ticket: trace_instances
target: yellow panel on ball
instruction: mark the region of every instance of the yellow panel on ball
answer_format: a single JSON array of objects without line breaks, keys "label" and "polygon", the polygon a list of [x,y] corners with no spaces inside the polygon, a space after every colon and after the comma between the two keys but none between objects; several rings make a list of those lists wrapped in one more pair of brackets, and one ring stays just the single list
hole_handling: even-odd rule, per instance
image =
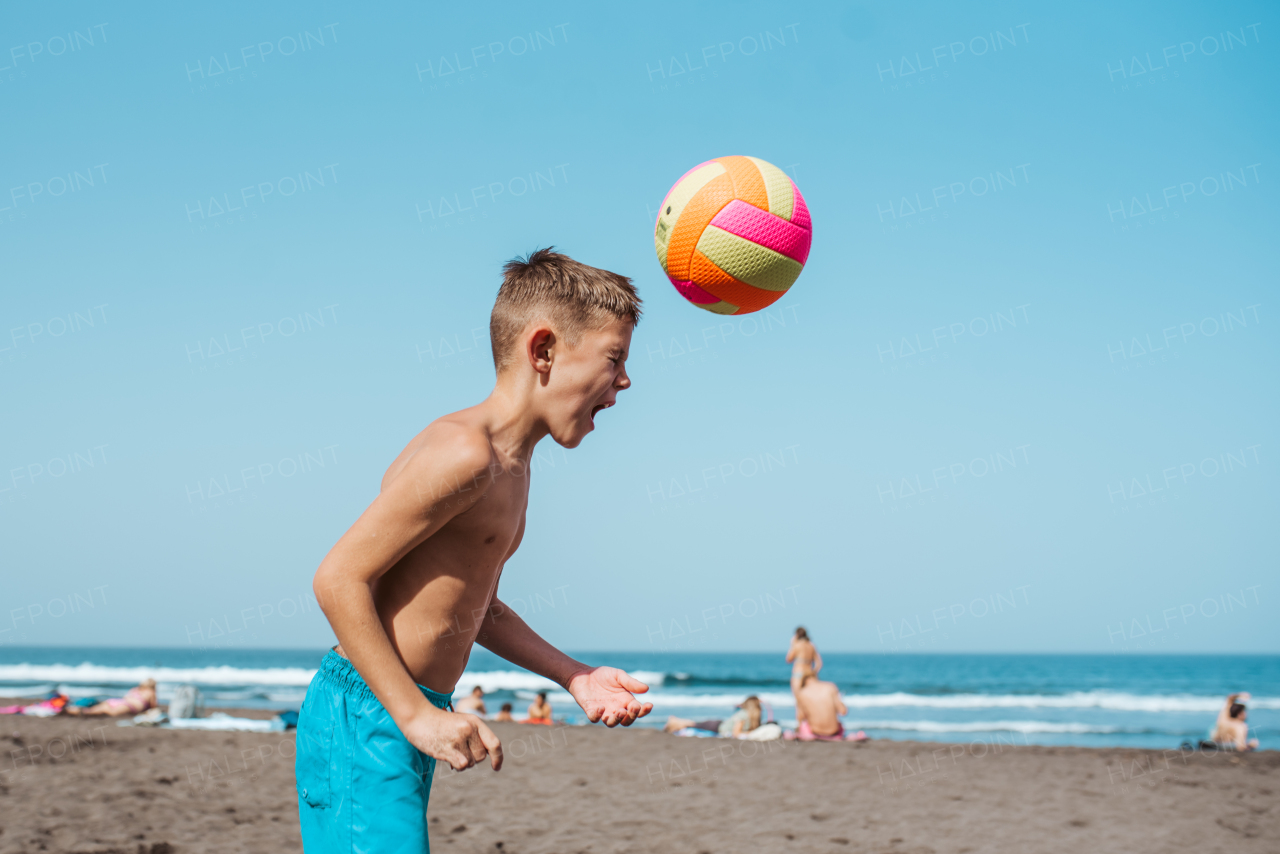
[{"label": "yellow panel on ball", "polygon": [[671,230],[691,198],[709,182],[725,172],[724,167],[715,160],[694,168],[678,181],[664,200],[655,231],[655,244],[659,258],[665,273],[667,266],[667,247]]}]

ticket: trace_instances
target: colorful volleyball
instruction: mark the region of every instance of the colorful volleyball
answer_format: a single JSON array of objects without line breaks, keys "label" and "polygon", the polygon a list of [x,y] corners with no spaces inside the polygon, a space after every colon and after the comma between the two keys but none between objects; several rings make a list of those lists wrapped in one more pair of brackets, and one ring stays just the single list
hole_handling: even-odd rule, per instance
[{"label": "colorful volleyball", "polygon": [[799,190],[787,174],[774,165],[755,157],[729,156],[711,160],[694,167],[676,182],[664,199],[655,228],[655,246],[662,268],[678,291],[697,307],[719,314],[745,314],[765,308],[785,294],[802,271],[810,250],[812,230],[809,212]]}]

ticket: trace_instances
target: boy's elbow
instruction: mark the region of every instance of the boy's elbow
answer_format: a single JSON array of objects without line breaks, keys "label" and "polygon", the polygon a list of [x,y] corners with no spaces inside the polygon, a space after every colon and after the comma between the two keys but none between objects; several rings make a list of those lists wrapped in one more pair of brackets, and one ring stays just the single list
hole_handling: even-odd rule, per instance
[{"label": "boy's elbow", "polygon": [[332,603],[332,594],[336,586],[330,574],[322,564],[313,577],[312,590],[316,601],[320,608],[327,616],[330,612],[330,607]]}]

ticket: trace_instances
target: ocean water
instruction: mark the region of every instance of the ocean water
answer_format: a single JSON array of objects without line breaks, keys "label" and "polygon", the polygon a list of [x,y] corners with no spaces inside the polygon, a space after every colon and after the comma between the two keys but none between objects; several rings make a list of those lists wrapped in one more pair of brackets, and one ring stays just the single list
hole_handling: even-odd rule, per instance
[{"label": "ocean water", "polygon": [[[1249,723],[1265,749],[1280,746],[1280,656],[1002,655],[853,654],[825,653],[822,677],[838,684],[847,706],[846,727],[878,738],[935,741],[1166,748],[1205,736],[1228,692],[1251,691]],[[0,696],[37,696],[55,688],[72,696],[116,695],[149,675],[159,682],[162,701],[180,684],[195,684],[203,691],[208,706],[297,709],[325,650],[62,648],[0,646]],[[777,722],[794,726],[795,710],[789,687],[790,670],[781,653],[574,653],[580,660],[624,668],[651,686],[647,698],[656,708],[641,724],[660,727],[668,715],[702,719],[725,717],[750,693],[759,696]],[[456,689],[458,697],[480,684],[492,711],[511,701],[519,714],[538,690],[547,690],[557,716],[579,724],[586,721],[570,697],[552,683],[477,648]]]}]

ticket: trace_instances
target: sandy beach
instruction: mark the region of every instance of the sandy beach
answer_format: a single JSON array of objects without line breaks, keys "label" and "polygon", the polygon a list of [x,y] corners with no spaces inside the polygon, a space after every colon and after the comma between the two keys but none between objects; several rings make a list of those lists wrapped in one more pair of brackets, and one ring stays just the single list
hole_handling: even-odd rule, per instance
[{"label": "sandy beach", "polygon": [[[1280,813],[1274,793],[1280,781],[1280,753],[1184,756],[1176,752],[1028,746],[976,741],[966,745],[879,741],[861,745],[683,739],[648,730],[609,731],[598,727],[531,727],[494,725],[506,747],[507,766],[496,775],[486,767],[459,773],[438,769],[429,811],[433,850],[464,852],[919,852],[1264,852],[1280,851]],[[163,854],[300,851],[292,759],[293,733],[185,732],[115,725],[115,721],[11,717],[0,722],[0,854],[43,851],[82,854]]]}]

